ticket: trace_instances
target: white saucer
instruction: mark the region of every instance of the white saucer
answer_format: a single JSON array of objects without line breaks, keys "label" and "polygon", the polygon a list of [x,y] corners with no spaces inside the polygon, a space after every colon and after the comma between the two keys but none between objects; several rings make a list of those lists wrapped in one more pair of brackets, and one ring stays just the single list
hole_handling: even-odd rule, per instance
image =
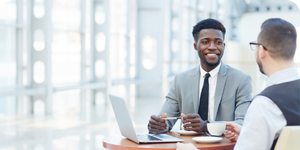
[{"label": "white saucer", "polygon": [[191,139],[193,140],[200,143],[215,143],[220,141],[224,138],[218,137],[195,137]]},{"label": "white saucer", "polygon": [[196,135],[201,134],[194,131],[178,130],[180,131],[178,131],[176,132],[182,135]]}]

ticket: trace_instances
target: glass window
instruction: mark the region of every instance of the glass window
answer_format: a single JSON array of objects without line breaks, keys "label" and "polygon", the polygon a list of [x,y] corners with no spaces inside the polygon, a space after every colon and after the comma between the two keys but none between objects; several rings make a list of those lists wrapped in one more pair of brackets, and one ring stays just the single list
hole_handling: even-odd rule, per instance
[{"label": "glass window", "polygon": [[33,72],[34,72],[33,75],[34,81],[37,83],[43,83],[45,79],[45,65],[42,61],[38,61],[34,63]]},{"label": "glass window", "polygon": [[157,59],[157,40],[154,38],[150,36],[145,36],[142,41],[142,63],[144,67],[145,68],[149,70],[153,69],[155,67]]},{"label": "glass window", "polygon": [[180,45],[179,40],[176,39],[172,39],[172,44],[171,42],[172,50],[175,54],[176,53],[179,51],[180,47],[179,48]]},{"label": "glass window", "polygon": [[36,100],[34,103],[34,107],[33,111],[34,109],[34,114],[37,115],[44,115],[45,113],[45,105],[43,101],[41,100]]},{"label": "glass window", "polygon": [[106,38],[104,34],[104,33],[101,32],[97,34],[96,37],[96,43],[95,41],[97,51],[100,52],[104,51],[106,46]]},{"label": "glass window", "polygon": [[101,104],[105,104],[105,96],[103,92],[97,92],[96,95],[95,100],[97,101],[95,102],[97,105]]},{"label": "glass window", "polygon": [[[9,0],[11,1],[7,1],[3,6],[0,6],[1,7],[0,10],[0,23],[2,23],[15,24],[16,22],[16,0]],[[2,2],[1,0],[0,5]]]},{"label": "glass window", "polygon": [[45,7],[44,0],[34,0],[34,8],[33,13],[35,17],[39,19],[40,18],[44,17],[45,13]]},{"label": "glass window", "polygon": [[42,51],[45,47],[45,38],[44,31],[40,29],[38,29],[34,31],[34,41],[33,45],[34,49],[38,51]]},{"label": "glass window", "polygon": [[173,18],[172,21],[172,31],[174,32],[178,32],[179,30],[179,19],[177,18]]},{"label": "glass window", "polygon": [[[112,35],[110,37],[110,49],[111,53],[110,57],[111,75],[112,78],[126,78],[126,74],[128,70],[126,69],[127,59],[128,58],[127,53],[127,45],[126,40],[128,39],[124,36]],[[116,44],[117,43],[119,44]]]},{"label": "glass window", "polygon": [[16,84],[16,31],[14,28],[2,27],[0,25],[0,70],[5,70],[5,73],[0,73],[0,87],[5,86],[12,86]]},{"label": "glass window", "polygon": [[110,3],[111,8],[110,11],[110,35],[109,39],[110,43],[109,48],[110,54],[110,60],[109,64],[111,71],[111,78],[117,78],[122,79],[127,77],[127,73],[129,72],[129,68],[127,68],[127,61],[129,57],[130,53],[128,53],[128,44],[130,44],[129,38],[130,34],[127,30],[128,18],[127,6],[129,1],[127,0],[111,0]]},{"label": "glass window", "polygon": [[79,83],[81,78],[80,74],[81,52],[81,41],[80,34],[76,32],[54,32],[53,38],[52,49],[52,81],[54,85],[67,85],[77,83]]},{"label": "glass window", "polygon": [[53,0],[52,16],[52,20],[54,29],[63,30],[79,30],[80,28],[80,21],[81,16],[80,9],[80,0]]},{"label": "glass window", "polygon": [[105,62],[102,60],[97,60],[95,64],[95,73],[98,78],[102,78],[104,76],[106,72],[104,71],[106,71],[105,68]]},{"label": "glass window", "polygon": [[174,3],[172,5],[172,11],[175,13],[179,11],[179,5]]},{"label": "glass window", "polygon": [[103,4],[98,4],[95,9],[95,22],[98,24],[103,24],[105,21],[105,16]]},{"label": "glass window", "polygon": [[16,101],[16,97],[10,96],[6,97],[0,97],[0,114],[5,114],[9,115],[16,114],[16,107],[17,109],[16,104],[17,104]]}]

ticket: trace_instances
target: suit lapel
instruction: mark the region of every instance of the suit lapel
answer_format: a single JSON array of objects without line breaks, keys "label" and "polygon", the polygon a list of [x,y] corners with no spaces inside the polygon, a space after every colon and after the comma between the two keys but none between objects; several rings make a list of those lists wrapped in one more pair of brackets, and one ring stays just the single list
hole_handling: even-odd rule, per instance
[{"label": "suit lapel", "polygon": [[191,76],[191,82],[190,82],[191,84],[190,88],[192,89],[190,89],[192,92],[192,99],[194,107],[195,114],[196,113],[198,113],[198,110],[197,112],[199,105],[199,88],[200,72],[200,65],[197,69],[196,68],[194,73],[193,71],[193,74]]},{"label": "suit lapel", "polygon": [[225,65],[225,64],[222,63],[219,71],[218,76],[216,88],[215,94],[214,111],[214,119],[216,119],[216,117],[218,109],[223,93],[225,86],[225,85],[227,78],[227,69]]}]

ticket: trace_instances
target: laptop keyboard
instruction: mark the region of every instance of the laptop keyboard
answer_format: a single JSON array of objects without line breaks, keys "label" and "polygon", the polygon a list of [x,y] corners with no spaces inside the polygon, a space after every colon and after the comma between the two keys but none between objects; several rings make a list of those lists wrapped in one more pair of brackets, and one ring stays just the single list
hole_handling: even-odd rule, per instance
[{"label": "laptop keyboard", "polygon": [[162,141],[162,140],[153,136],[145,134],[137,134],[137,136],[140,142],[141,141]]}]

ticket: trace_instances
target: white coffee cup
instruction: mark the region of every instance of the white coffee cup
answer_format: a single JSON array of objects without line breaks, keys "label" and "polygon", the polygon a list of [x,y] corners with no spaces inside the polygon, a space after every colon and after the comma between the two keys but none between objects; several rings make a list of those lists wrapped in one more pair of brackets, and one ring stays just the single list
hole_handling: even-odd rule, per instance
[{"label": "white coffee cup", "polygon": [[208,131],[211,135],[221,135],[225,132],[226,126],[226,124],[222,122],[217,122],[213,123],[207,123],[207,127]]}]

